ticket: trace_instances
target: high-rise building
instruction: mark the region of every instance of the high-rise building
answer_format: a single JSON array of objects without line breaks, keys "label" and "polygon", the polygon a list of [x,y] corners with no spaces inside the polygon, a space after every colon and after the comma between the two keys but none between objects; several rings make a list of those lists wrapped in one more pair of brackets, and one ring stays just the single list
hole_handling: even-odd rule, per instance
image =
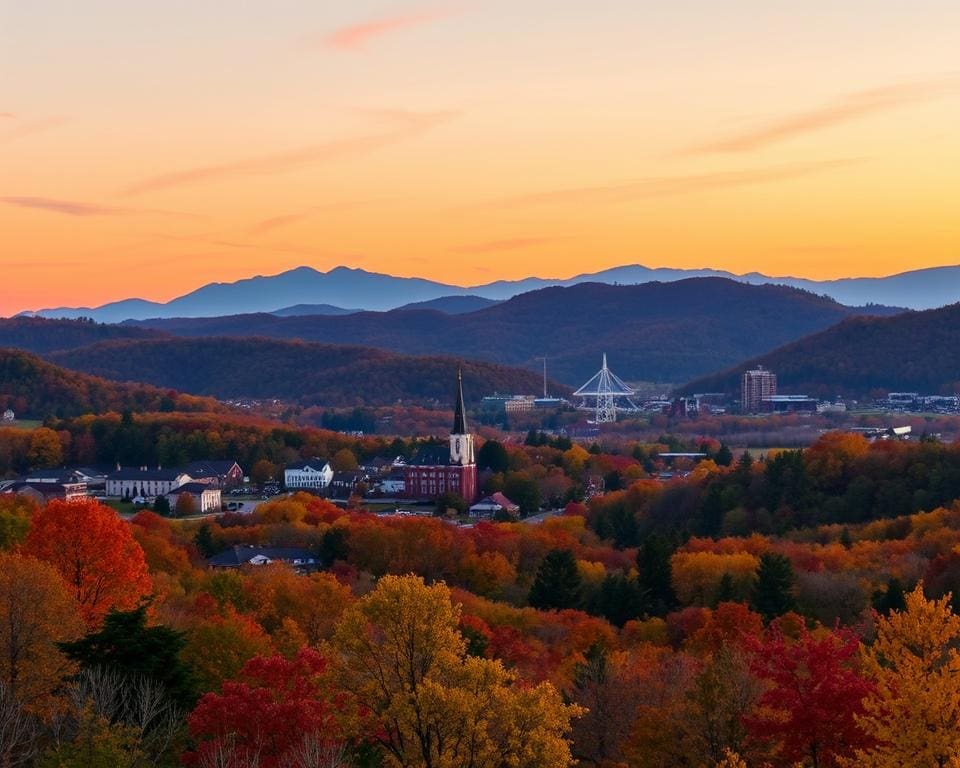
[{"label": "high-rise building", "polygon": [[758,413],[765,410],[764,399],[776,396],[777,386],[776,374],[758,365],[757,369],[745,371],[742,376],[741,399],[741,412],[746,413]]}]

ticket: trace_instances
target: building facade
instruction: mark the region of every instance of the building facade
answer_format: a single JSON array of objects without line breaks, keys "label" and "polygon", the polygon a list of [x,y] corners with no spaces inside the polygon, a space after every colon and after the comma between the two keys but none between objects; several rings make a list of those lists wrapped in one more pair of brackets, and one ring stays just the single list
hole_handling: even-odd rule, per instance
[{"label": "building facade", "polygon": [[198,513],[219,513],[222,508],[222,491],[216,484],[201,482],[189,482],[176,488],[165,494],[171,509],[176,510],[177,504],[182,494],[191,497],[194,510]]},{"label": "building facade", "polygon": [[149,499],[169,493],[173,489],[193,480],[189,475],[180,470],[165,470],[160,468],[153,470],[143,467],[135,469],[125,469],[119,468],[107,476],[105,484],[106,496],[131,499],[139,497]]},{"label": "building facade", "polygon": [[287,490],[308,489],[322,490],[329,486],[333,478],[334,472],[328,460],[316,458],[308,461],[302,461],[287,465],[284,471],[284,480]]},{"label": "building facade", "polygon": [[764,401],[777,395],[777,379],[774,373],[760,366],[756,369],[745,371],[742,376],[741,395],[741,412],[747,414],[760,413],[767,410]]},{"label": "building facade", "polygon": [[453,428],[449,436],[447,446],[425,446],[407,466],[404,493],[406,497],[414,499],[435,499],[447,493],[459,494],[469,505],[477,498],[477,469],[475,459],[474,437],[467,429],[462,384],[462,374],[458,371],[456,399]]}]

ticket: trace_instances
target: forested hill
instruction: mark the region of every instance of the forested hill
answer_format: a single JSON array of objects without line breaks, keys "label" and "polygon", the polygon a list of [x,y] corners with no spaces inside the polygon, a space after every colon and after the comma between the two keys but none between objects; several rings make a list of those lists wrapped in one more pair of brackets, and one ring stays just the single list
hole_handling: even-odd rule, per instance
[{"label": "forested hill", "polygon": [[736,391],[739,386],[739,377],[745,368],[761,364],[776,372],[780,390],[789,393],[805,393],[825,397],[839,394],[854,397],[892,391],[914,391],[933,394],[952,394],[960,390],[960,303],[939,309],[907,313],[888,318],[851,318],[827,330],[802,339],[725,371],[693,381],[684,387],[683,391]]},{"label": "forested hill", "polygon": [[224,411],[224,407],[211,398],[196,397],[147,385],[114,382],[62,368],[23,351],[0,348],[0,411],[11,407],[19,418],[44,419],[51,416],[67,417],[112,411]]},{"label": "forested hill", "polygon": [[[107,342],[50,356],[59,364],[115,380],[141,380],[160,386],[224,398],[241,397],[289,399],[307,405],[390,405],[399,401],[449,404],[453,399],[457,368],[462,365],[465,397],[473,403],[494,392],[535,393],[542,390],[542,378],[537,373],[494,364],[444,357],[415,357],[362,347],[320,344],[260,338],[177,338]],[[554,384],[552,391],[565,394],[570,390]]]},{"label": "forested hill", "polygon": [[888,308],[851,309],[826,298],[793,288],[771,285],[749,285],[721,278],[698,278],[672,282],[621,286],[591,283],[532,291],[486,309],[459,315],[444,315],[433,311],[401,310],[380,313],[366,312],[340,317],[277,317],[266,314],[205,318],[144,321],[138,324],[185,336],[264,336],[342,344],[362,344],[409,354],[443,354],[538,369],[540,356],[546,355],[552,377],[576,387],[598,370],[602,353],[607,352],[611,367],[625,379],[681,382],[768,351],[861,312],[873,314],[888,312]]},{"label": "forested hill", "polygon": [[87,320],[57,320],[34,317],[15,317],[11,318],[0,318],[0,347],[21,349],[41,354],[59,350],[73,349],[102,341],[121,339],[158,338],[166,335],[157,331],[126,325],[115,325],[99,323]]}]

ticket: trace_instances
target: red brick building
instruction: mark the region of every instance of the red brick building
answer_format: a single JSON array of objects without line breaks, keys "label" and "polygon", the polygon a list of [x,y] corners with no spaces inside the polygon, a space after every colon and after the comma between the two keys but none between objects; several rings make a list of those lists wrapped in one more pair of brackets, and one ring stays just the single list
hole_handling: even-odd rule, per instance
[{"label": "red brick building", "polygon": [[454,421],[448,446],[424,446],[407,466],[405,493],[408,498],[423,499],[435,499],[448,492],[458,493],[471,505],[477,498],[477,471],[473,435],[468,432],[465,416],[461,374],[458,370],[457,388]]}]

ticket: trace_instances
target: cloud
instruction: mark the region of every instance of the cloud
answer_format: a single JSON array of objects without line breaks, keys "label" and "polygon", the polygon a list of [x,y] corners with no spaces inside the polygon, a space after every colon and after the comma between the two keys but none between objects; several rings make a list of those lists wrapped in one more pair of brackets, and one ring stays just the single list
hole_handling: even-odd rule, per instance
[{"label": "cloud", "polygon": [[600,204],[696,193],[776,182],[847,167],[862,161],[861,159],[839,159],[816,162],[802,162],[762,168],[668,177],[651,177],[616,184],[560,189],[512,197],[489,203],[493,207],[560,204]]},{"label": "cloud", "polygon": [[464,246],[453,249],[456,254],[473,255],[518,250],[569,239],[564,236],[546,236],[544,237],[522,237],[491,241]]},{"label": "cloud", "polygon": [[15,114],[10,112],[0,112],[0,119],[15,119]]},{"label": "cloud", "polygon": [[263,155],[231,162],[198,167],[181,171],[153,176],[132,184],[121,191],[121,195],[130,196],[207,181],[246,176],[275,174],[292,171],[302,167],[363,154],[415,136],[452,119],[458,113],[450,111],[427,113],[401,112],[391,112],[395,128],[378,133],[340,139],[303,147],[285,152]]},{"label": "cloud", "polygon": [[429,23],[450,16],[453,11],[448,10],[427,10],[374,18],[339,28],[324,37],[322,42],[324,47],[341,52],[354,52],[364,49],[373,41],[389,34]]},{"label": "cloud", "polygon": [[900,84],[887,87],[851,93],[832,103],[807,111],[775,119],[738,133],[725,136],[684,150],[683,154],[737,153],[753,151],[792,137],[816,131],[873,114],[893,109],[905,104],[934,99],[960,90],[960,78],[953,76],[936,80]]},{"label": "cloud", "polygon": [[318,206],[314,206],[304,210],[274,216],[256,222],[247,229],[249,235],[259,235],[297,222],[323,211],[345,210],[366,204],[362,201],[350,201],[346,202],[332,203]]},{"label": "cloud", "polygon": [[[67,122],[67,118],[60,116],[42,118],[21,122],[9,130],[0,132],[0,144],[6,143],[10,143],[19,139],[47,131],[60,126]],[[0,117],[4,117],[15,119],[15,115],[11,113],[3,113]]]},{"label": "cloud", "polygon": [[105,216],[129,213],[127,209],[43,197],[25,196],[6,196],[0,198],[0,203],[16,207],[39,210],[79,217]]}]

